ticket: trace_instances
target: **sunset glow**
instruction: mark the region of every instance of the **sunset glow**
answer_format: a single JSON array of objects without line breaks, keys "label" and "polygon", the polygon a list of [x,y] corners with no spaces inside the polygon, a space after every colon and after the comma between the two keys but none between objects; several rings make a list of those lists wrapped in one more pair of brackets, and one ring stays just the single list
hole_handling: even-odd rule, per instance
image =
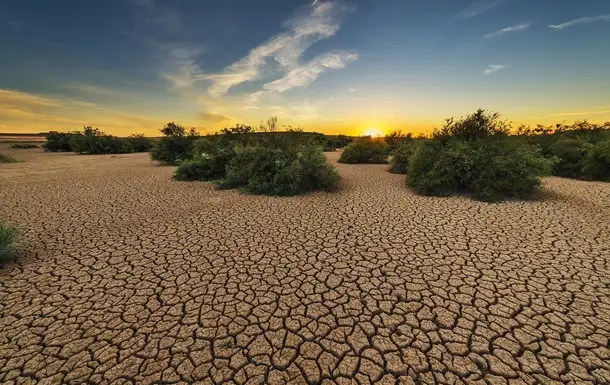
[{"label": "sunset glow", "polygon": [[112,3],[69,0],[53,2],[25,0],[0,6],[0,39],[6,60],[0,62],[0,132],[67,131],[90,125],[117,136],[138,132],[154,136],[168,120],[208,133],[240,123],[256,127],[271,116],[278,116],[280,128],[288,124],[323,133],[357,135],[369,132],[378,136],[394,130],[416,133],[429,132],[446,118],[462,116],[479,108],[500,112],[504,118],[517,124],[548,124],[586,119],[596,122],[610,121],[610,78],[605,64],[610,61],[607,39],[610,4],[604,0],[536,2],[435,0],[431,2],[388,0],[382,4],[355,0],[284,1],[259,3],[241,0],[222,2],[196,1],[127,0]]}]

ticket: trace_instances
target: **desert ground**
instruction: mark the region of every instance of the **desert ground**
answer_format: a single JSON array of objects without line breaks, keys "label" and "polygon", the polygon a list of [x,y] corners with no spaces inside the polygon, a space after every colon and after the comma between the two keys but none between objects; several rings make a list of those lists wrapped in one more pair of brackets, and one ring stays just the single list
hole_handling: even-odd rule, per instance
[{"label": "desert ground", "polygon": [[[233,191],[218,191],[209,183],[172,181],[173,168],[154,165],[145,154],[86,156],[30,150],[12,150],[0,143],[0,152],[13,154],[24,163],[0,164],[0,217],[21,229],[19,260],[0,267],[0,384],[150,384],[154,383],[317,384],[377,383],[390,384],[610,384],[610,184],[554,178],[544,179],[545,200],[486,204],[465,197],[437,198],[416,196],[405,187],[404,176],[388,174],[384,165],[337,165],[343,180],[341,191],[284,198],[248,195]],[[335,163],[339,153],[329,153],[330,160]]]}]

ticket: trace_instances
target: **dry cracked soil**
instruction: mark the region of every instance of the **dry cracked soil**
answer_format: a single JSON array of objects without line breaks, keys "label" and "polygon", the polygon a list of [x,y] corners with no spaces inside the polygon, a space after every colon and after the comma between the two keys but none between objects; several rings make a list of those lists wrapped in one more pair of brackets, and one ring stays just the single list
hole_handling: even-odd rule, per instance
[{"label": "dry cracked soil", "polygon": [[[146,154],[111,156],[85,156],[43,153],[40,149],[12,151],[25,163],[0,165],[0,217],[22,229],[19,260],[0,267],[0,384],[163,384],[186,383],[217,384],[372,384],[610,384],[610,184],[551,178],[545,179],[546,200],[534,202],[480,203],[464,197],[438,198],[416,196],[405,187],[402,176],[387,174],[383,165],[338,165],[344,184],[340,192],[281,198],[245,195],[235,191],[217,191],[209,184],[171,181],[172,168],[153,165]],[[339,154],[328,154],[334,163]]]}]

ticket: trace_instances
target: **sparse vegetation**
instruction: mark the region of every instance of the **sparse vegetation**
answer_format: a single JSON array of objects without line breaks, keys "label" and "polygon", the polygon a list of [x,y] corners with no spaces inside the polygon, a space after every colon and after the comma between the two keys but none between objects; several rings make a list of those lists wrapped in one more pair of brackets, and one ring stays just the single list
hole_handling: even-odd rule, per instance
[{"label": "sparse vegetation", "polygon": [[403,141],[392,153],[392,159],[391,157],[389,172],[396,174],[406,174],[407,172],[410,160],[414,153],[418,145],[413,141]]},{"label": "sparse vegetation", "polygon": [[30,149],[39,148],[40,146],[36,144],[22,143],[14,143],[16,144],[11,144],[10,147],[12,149]]},{"label": "sparse vegetation", "polygon": [[570,125],[558,124],[554,126],[538,126],[534,129],[524,126],[518,128],[517,135],[531,143],[539,146],[545,156],[556,160],[553,170],[553,175],[564,177],[591,180],[608,180],[607,173],[603,171],[604,164],[603,155],[604,142],[610,141],[610,122],[600,125],[593,124],[585,120]]},{"label": "sparse vegetation", "polygon": [[0,153],[0,163],[15,163],[19,162],[16,158],[10,155]]},{"label": "sparse vegetation", "polygon": [[407,173],[407,185],[419,194],[444,196],[459,193],[472,194],[475,199],[486,201],[499,201],[509,197],[527,199],[534,196],[541,182],[540,177],[551,173],[554,160],[543,157],[539,150],[522,141],[511,138],[508,134],[510,127],[507,123],[499,119],[499,115],[480,110],[460,120],[448,119],[441,128],[434,131],[433,139],[420,145],[412,158]]},{"label": "sparse vegetation", "polygon": [[216,143],[204,138],[196,141],[194,145],[193,154],[193,158],[182,162],[178,166],[173,177],[177,180],[188,181],[208,181],[219,180],[225,177],[227,165],[235,157],[235,144],[230,142],[220,143]]},{"label": "sparse vegetation", "polygon": [[355,164],[361,163],[376,164],[382,164],[387,163],[388,151],[388,147],[384,140],[370,137],[363,137],[358,139],[357,139],[351,143],[346,147],[339,160],[340,163]]},{"label": "sparse vegetation", "polygon": [[200,139],[195,142],[187,158],[179,163],[174,175],[174,179],[188,181],[196,180],[207,181],[218,181],[220,189],[239,188],[245,191],[256,194],[279,195],[293,195],[316,190],[332,190],[338,187],[339,176],[336,169],[327,162],[322,150],[326,139],[324,135],[316,133],[306,133],[300,128],[287,127],[285,131],[277,131],[277,119],[272,118],[260,129],[261,133],[255,133],[251,127],[239,125],[233,128],[225,128],[215,135]]},{"label": "sparse vegetation", "polygon": [[130,153],[134,151],[134,149],[130,142],[125,139],[106,134],[99,129],[87,126],[83,127],[83,131],[72,136],[70,140],[70,145],[73,151],[79,154],[117,154]]},{"label": "sparse vegetation", "polygon": [[46,142],[43,146],[46,151],[55,152],[72,152],[71,142],[71,138],[78,134],[75,132],[49,132],[46,137]]},{"label": "sparse vegetation", "polygon": [[150,153],[151,159],[167,165],[175,165],[182,161],[187,161],[193,157],[192,151],[195,142],[199,136],[193,128],[187,133],[184,127],[173,122],[169,122],[160,131],[164,136],[154,144]]},{"label": "sparse vegetation", "polygon": [[339,178],[337,170],[327,162],[321,147],[301,145],[293,147],[279,147],[249,146],[237,148],[235,156],[228,166],[226,178],[220,184],[220,188],[241,188],[245,191],[255,194],[280,195],[293,195],[318,190],[332,191],[338,187]]},{"label": "sparse vegetation", "polygon": [[151,141],[142,134],[135,134],[126,138],[122,138],[106,134],[99,129],[88,126],[84,126],[82,131],[74,131],[65,133],[59,132],[50,132],[46,137],[46,142],[43,146],[45,150],[55,152],[59,151],[68,152],[75,152],[79,154],[117,154],[137,152],[146,152],[150,150],[151,146]]},{"label": "sparse vegetation", "polygon": [[590,148],[586,156],[582,162],[582,169],[581,167],[582,175],[587,179],[603,181],[610,181],[610,140],[605,140],[597,143]]},{"label": "sparse vegetation", "polygon": [[17,236],[17,230],[14,228],[9,226],[2,222],[0,222],[0,262],[5,262],[10,260],[14,258],[15,252],[13,244]]},{"label": "sparse vegetation", "polygon": [[392,152],[396,151],[399,147],[401,147],[403,143],[412,141],[413,138],[411,133],[404,134],[401,130],[396,130],[398,131],[393,131],[386,135],[384,139],[390,150]]}]

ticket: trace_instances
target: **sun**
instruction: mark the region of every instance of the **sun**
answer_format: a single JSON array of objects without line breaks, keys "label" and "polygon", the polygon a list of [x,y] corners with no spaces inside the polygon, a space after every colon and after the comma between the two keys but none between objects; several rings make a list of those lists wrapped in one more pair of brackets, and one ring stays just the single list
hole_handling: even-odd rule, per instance
[{"label": "sun", "polygon": [[377,138],[382,136],[382,134],[380,130],[376,128],[372,127],[370,127],[364,131],[364,136],[370,136],[374,138]]}]

